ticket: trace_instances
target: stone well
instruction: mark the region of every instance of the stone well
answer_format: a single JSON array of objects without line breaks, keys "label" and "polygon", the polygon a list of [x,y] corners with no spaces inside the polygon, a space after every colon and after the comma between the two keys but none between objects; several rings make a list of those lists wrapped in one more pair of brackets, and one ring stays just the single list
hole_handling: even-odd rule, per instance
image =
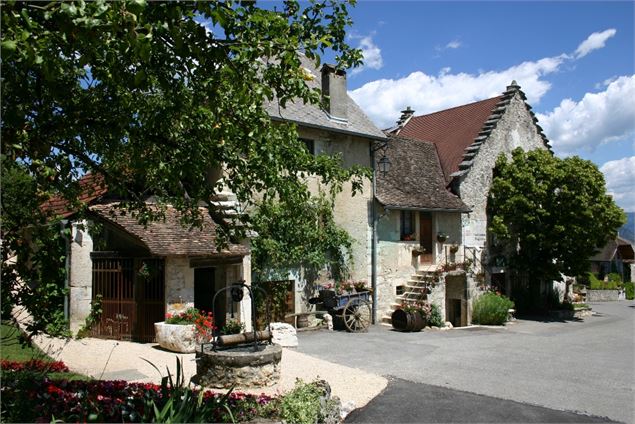
[{"label": "stone well", "polygon": [[205,345],[202,351],[199,345],[196,350],[196,364],[197,370],[196,383],[205,387],[222,388],[229,388],[235,384],[240,388],[263,387],[275,385],[280,380],[280,365],[282,354],[282,347],[278,345],[258,346],[263,350],[254,351],[254,345],[246,345],[226,350],[214,351],[211,345]]}]

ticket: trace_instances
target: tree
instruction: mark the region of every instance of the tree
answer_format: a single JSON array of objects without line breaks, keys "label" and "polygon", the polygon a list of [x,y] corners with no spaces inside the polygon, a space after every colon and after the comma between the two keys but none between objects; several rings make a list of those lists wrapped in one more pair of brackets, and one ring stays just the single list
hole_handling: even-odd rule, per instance
[{"label": "tree", "polygon": [[[290,100],[320,102],[320,92],[306,86],[307,75],[300,65],[299,52],[319,63],[321,55],[332,51],[340,67],[346,68],[360,64],[362,54],[345,43],[345,28],[351,23],[347,9],[351,1],[317,0],[301,7],[298,1],[284,1],[278,10],[258,7],[255,2],[240,1],[161,2],[146,4],[145,0],[110,2],[102,0],[93,2],[2,2],[2,155],[31,177],[32,190],[15,193],[14,204],[27,204],[37,213],[32,201],[58,195],[80,210],[78,177],[88,172],[100,175],[111,193],[122,198],[121,207],[134,214],[141,223],[160,218],[161,213],[147,207],[146,200],[150,195],[162,205],[170,204],[183,214],[185,224],[201,224],[199,205],[204,203],[218,230],[219,248],[226,240],[243,237],[250,223],[249,216],[241,213],[229,219],[216,204],[220,191],[231,190],[244,208],[249,207],[258,192],[286,204],[305,205],[311,199],[304,177],[313,175],[336,192],[344,181],[350,180],[354,191],[360,190],[367,171],[358,167],[343,169],[339,157],[310,155],[298,139],[294,124],[273,123],[262,106],[265,101],[277,100],[282,107]],[[3,216],[3,252],[16,248],[4,238],[4,232],[18,232]],[[22,280],[29,286],[38,282]],[[9,170],[3,161],[3,174]]]},{"label": "tree", "polygon": [[[265,199],[259,206],[253,218],[258,235],[252,242],[252,257],[254,270],[257,275],[265,279],[287,279],[289,270],[302,268],[306,280],[311,280],[326,267],[332,278],[339,280],[347,278],[351,257],[352,240],[347,232],[336,225],[333,215],[333,198],[321,193],[303,205],[299,205],[303,210],[298,210],[298,205],[284,204],[272,199]],[[301,219],[295,218],[302,215]]]},{"label": "tree", "polygon": [[31,312],[31,320],[20,319],[26,326],[27,334],[32,335],[43,331],[55,335],[62,335],[67,333],[62,305],[64,301],[65,289],[65,237],[69,236],[58,220],[49,220],[42,214],[37,213],[43,197],[38,194],[34,180],[25,170],[23,166],[2,157],[2,185],[0,213],[2,217],[2,266],[0,299],[3,319],[11,317],[13,307],[18,307],[18,318],[25,318],[22,314],[25,310]]},{"label": "tree", "polygon": [[[337,184],[352,177],[356,189],[361,187],[362,173],[356,168],[342,170],[338,158],[310,155],[297,138],[294,125],[273,124],[263,107],[265,100],[277,99],[282,107],[291,99],[318,103],[320,95],[305,84],[306,75],[300,64],[299,51],[317,61],[328,48],[338,53],[337,60],[345,68],[359,63],[361,54],[344,43],[344,29],[349,23],[347,4],[333,0],[314,2],[302,9],[296,1],[285,1],[281,11],[261,9],[253,2],[166,2],[146,4],[144,0],[121,2],[9,2],[2,7],[2,124],[3,154],[24,164],[42,193],[59,193],[73,202],[77,197],[77,176],[88,171],[103,175],[109,190],[125,199],[125,207],[138,213],[143,221],[154,217],[144,201],[150,194],[182,211],[190,222],[200,222],[198,204],[205,203],[224,236],[235,235],[245,227],[227,221],[213,201],[223,188],[231,190],[242,204],[249,204],[256,192],[268,191],[284,200],[306,201],[309,195],[302,175],[319,175],[324,183]],[[209,175],[222,167],[226,177],[214,182]]]},{"label": "tree", "polygon": [[582,275],[590,269],[589,258],[613,236],[625,220],[624,213],[607,193],[603,175],[593,163],[575,156],[561,159],[544,150],[525,152],[521,148],[512,151],[512,160],[508,161],[504,155],[498,158],[488,203],[491,218],[490,229],[500,241],[507,245],[507,261],[510,268],[534,287],[541,282],[560,281],[562,275],[573,276]]}]

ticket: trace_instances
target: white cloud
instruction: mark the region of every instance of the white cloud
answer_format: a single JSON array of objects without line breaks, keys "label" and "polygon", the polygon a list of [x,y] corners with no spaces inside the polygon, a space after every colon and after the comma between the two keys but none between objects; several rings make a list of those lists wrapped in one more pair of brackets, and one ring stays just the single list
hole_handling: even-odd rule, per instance
[{"label": "white cloud", "polygon": [[349,93],[376,124],[383,128],[393,125],[400,116],[400,110],[410,105],[418,115],[429,113],[447,108],[472,102],[499,95],[512,80],[516,80],[527,95],[530,103],[537,104],[552,85],[541,77],[557,71],[562,63],[566,59],[566,55],[541,59],[534,62],[528,61],[501,71],[484,71],[477,74],[461,73],[450,73],[450,68],[443,68],[437,76],[418,71],[400,79],[383,79],[370,82]]},{"label": "white cloud", "polygon": [[608,83],[605,91],[594,93],[586,93],[582,99],[577,102],[571,99],[565,99],[549,113],[537,115],[541,125],[544,129],[545,133],[552,143],[555,152],[561,155],[571,154],[581,149],[591,152],[601,145],[635,136],[635,75],[631,76],[622,76]]},{"label": "white cloud", "polygon": [[578,59],[585,56],[589,53],[594,50],[599,49],[604,47],[607,40],[612,37],[616,34],[616,30],[611,28],[601,32],[595,32],[591,35],[579,45],[575,52],[575,58]]},{"label": "white cloud", "polygon": [[361,37],[354,36],[351,38],[360,38],[358,48],[362,50],[363,60],[363,65],[352,70],[353,75],[363,71],[367,68],[374,69],[381,69],[383,66],[383,59],[381,53],[381,49],[373,42],[372,35]]},{"label": "white cloud", "polygon": [[[463,72],[451,74],[449,68],[443,68],[438,75],[430,75],[422,71],[415,71],[405,77],[393,79],[382,79],[369,82],[349,93],[375,123],[383,129],[392,126],[400,116],[400,110],[411,105],[417,116],[499,95],[512,80],[516,80],[521,86],[531,104],[536,106],[551,87],[551,83],[543,77],[559,71],[563,63],[572,61],[604,46],[607,40],[616,33],[614,29],[592,34],[579,45],[574,56],[565,53],[535,61],[527,61],[503,70],[481,70],[473,74]],[[445,48],[437,47],[439,51]]]},{"label": "white cloud", "polygon": [[362,49],[362,53],[364,57],[364,66],[368,67],[372,69],[379,69],[383,67],[383,61],[381,53],[381,49],[375,45],[371,37],[367,36],[360,40],[360,48]]},{"label": "white cloud", "polygon": [[457,40],[454,40],[446,44],[445,48],[448,49],[456,49],[460,47],[461,47],[462,43],[461,42]]},{"label": "white cloud", "polygon": [[625,210],[631,212],[635,212],[635,155],[617,160],[606,162],[600,169],[605,177],[608,191],[613,197],[617,204]]}]

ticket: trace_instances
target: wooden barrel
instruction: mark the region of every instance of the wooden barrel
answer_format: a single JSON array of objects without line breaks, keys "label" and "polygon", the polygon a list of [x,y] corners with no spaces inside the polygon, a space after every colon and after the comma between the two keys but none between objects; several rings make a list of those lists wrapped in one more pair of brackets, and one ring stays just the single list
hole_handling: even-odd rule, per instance
[{"label": "wooden barrel", "polygon": [[426,323],[424,318],[417,312],[409,312],[399,309],[394,311],[391,317],[392,326],[397,330],[407,332],[416,332],[421,331],[425,327]]},{"label": "wooden barrel", "polygon": [[419,312],[411,312],[410,315],[411,315],[412,329],[409,331],[413,331],[416,332],[420,331],[425,327],[426,323],[425,319],[422,316]]},{"label": "wooden barrel", "polygon": [[412,331],[412,325],[413,327],[412,319],[411,315],[407,312],[401,309],[397,309],[392,313],[391,318],[391,322],[394,329],[401,331]]}]

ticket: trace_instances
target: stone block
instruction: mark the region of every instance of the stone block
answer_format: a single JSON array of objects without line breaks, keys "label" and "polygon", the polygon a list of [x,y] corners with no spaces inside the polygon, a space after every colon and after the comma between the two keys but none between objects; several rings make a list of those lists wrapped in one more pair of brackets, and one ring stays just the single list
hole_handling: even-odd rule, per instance
[{"label": "stone block", "polygon": [[287,323],[281,323],[271,323],[270,328],[272,335],[272,343],[284,347],[297,347],[298,345],[297,333],[295,328],[291,325]]}]

